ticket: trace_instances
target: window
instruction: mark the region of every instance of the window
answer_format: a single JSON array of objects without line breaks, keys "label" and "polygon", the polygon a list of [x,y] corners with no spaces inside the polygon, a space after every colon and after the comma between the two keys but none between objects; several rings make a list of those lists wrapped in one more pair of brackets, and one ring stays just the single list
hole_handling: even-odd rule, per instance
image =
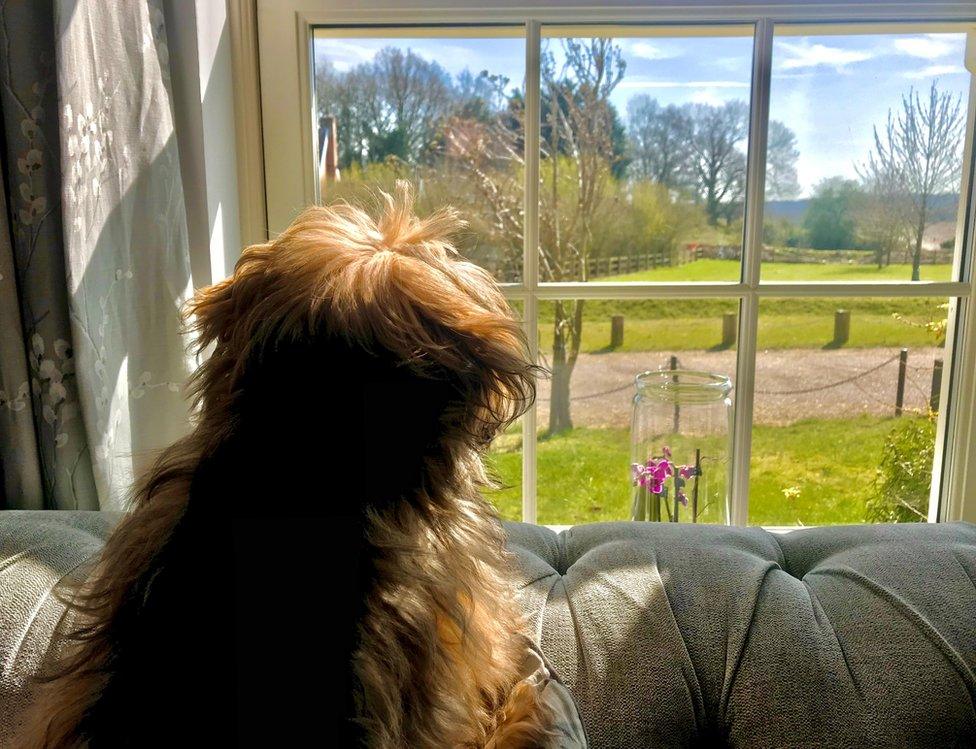
[{"label": "window", "polygon": [[[925,24],[858,19],[750,18],[731,10],[725,18],[655,18],[651,9],[627,19],[519,18],[513,14],[471,11],[462,25],[423,13],[424,25],[410,25],[404,14],[373,24],[357,13],[299,14],[308,41],[307,70],[298,69],[304,98],[300,152],[269,131],[268,114],[280,92],[264,95],[269,221],[280,230],[304,198],[367,200],[368,191],[404,176],[418,184],[422,209],[452,202],[471,221],[460,251],[493,272],[524,321],[534,356],[552,370],[534,409],[497,441],[489,458],[505,486],[492,496],[504,517],[558,525],[629,518],[629,421],[635,374],[650,368],[693,368],[731,377],[736,389],[731,484],[733,522],[774,526],[933,520],[959,516],[972,395],[971,194],[972,129],[971,60],[976,24],[966,17]],[[287,36],[282,21],[279,30],[262,30],[262,49]],[[299,178],[284,168],[300,162]]]}]

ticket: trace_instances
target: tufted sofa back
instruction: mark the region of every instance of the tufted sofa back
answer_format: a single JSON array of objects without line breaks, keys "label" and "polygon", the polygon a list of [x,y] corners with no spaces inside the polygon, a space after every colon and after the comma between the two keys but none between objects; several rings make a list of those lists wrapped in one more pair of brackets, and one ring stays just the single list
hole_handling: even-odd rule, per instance
[{"label": "tufted sofa back", "polygon": [[976,527],[965,524],[820,528],[775,535],[763,530],[663,524],[615,523],[574,527],[559,534],[538,526],[507,524],[510,545],[517,556],[521,597],[545,652],[576,695],[592,747],[976,747]]},{"label": "tufted sofa back", "polygon": [[[659,524],[617,523],[576,527],[559,534],[542,527],[506,523],[521,599],[544,651],[577,698],[592,747],[634,748],[665,747],[976,747],[976,527],[964,524],[822,528],[775,536],[762,530]],[[118,517],[104,512],[0,512],[0,747],[6,746],[30,696],[26,686],[39,663],[64,607],[50,595],[55,582],[98,551]]]}]

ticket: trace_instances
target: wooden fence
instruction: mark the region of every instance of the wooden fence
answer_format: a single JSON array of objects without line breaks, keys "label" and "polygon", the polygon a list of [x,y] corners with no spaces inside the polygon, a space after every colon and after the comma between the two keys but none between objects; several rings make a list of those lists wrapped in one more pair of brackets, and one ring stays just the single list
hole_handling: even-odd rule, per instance
[{"label": "wooden fence", "polygon": [[[701,248],[693,246],[685,246],[670,250],[660,250],[656,252],[621,256],[593,257],[588,259],[586,265],[586,279],[627,274],[660,267],[667,267],[686,264],[702,257]],[[572,267],[572,278],[582,279],[582,261],[576,260]]]}]

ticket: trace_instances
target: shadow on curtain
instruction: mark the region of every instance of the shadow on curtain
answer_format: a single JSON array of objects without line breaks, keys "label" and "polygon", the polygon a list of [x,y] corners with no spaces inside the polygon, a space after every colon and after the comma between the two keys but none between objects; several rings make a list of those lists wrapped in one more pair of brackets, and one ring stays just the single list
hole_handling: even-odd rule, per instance
[{"label": "shadow on curtain", "polygon": [[5,206],[0,219],[0,467],[2,478],[1,508],[119,509],[133,479],[160,449],[186,432],[187,413],[181,389],[192,367],[179,328],[179,308],[192,292],[185,211],[169,79],[169,62],[163,13],[157,1],[106,3],[95,0],[20,3],[0,2],[0,101]]}]

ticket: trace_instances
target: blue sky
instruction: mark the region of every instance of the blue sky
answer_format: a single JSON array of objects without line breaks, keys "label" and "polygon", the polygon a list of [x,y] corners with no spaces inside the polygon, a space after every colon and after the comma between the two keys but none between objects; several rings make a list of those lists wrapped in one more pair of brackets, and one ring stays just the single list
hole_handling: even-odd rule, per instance
[{"label": "blue sky", "polygon": [[[961,95],[965,111],[970,76],[963,67],[964,34],[889,34],[877,35],[781,36],[774,40],[771,117],[783,122],[796,133],[799,148],[798,177],[805,196],[820,179],[836,175],[855,177],[854,163],[865,159],[872,145],[872,125],[885,123],[889,108],[897,108],[910,87],[925,92],[934,80],[941,88]],[[628,99],[646,93],[664,104],[693,102],[718,103],[733,99],[748,101],[750,92],[752,37],[617,38],[627,64],[626,75],[611,97],[623,117],[626,113]],[[513,87],[521,87],[524,76],[524,41],[517,38],[338,39],[316,38],[316,58],[329,59],[340,72],[372,58],[378,50],[391,44],[410,49],[456,74],[467,68],[474,74],[484,69],[510,77]],[[561,59],[559,39],[543,39],[558,63]]]}]

